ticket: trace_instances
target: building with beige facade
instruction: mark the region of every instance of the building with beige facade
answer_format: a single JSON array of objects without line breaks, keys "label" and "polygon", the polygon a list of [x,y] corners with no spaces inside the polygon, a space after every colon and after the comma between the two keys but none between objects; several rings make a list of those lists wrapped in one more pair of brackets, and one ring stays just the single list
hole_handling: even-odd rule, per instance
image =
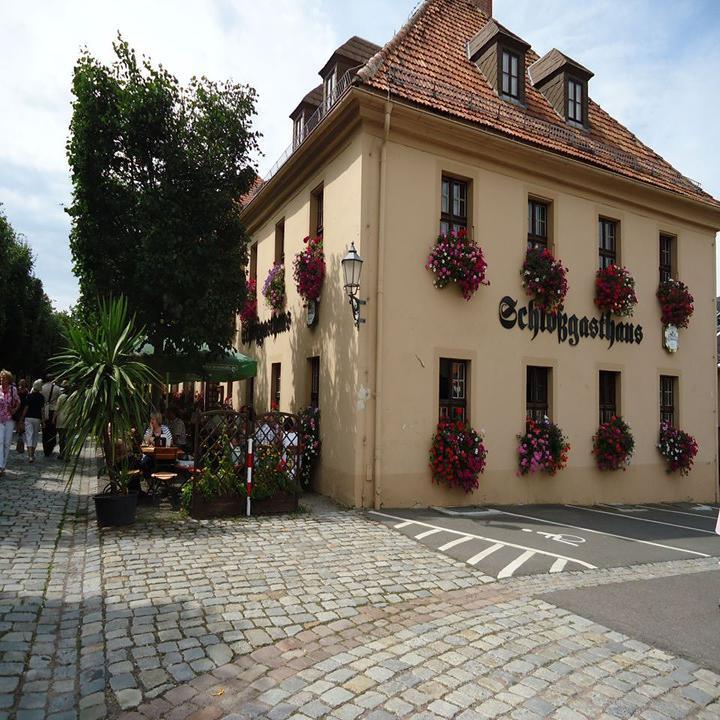
[{"label": "building with beige facade", "polygon": [[[642,143],[592,100],[592,72],[554,48],[540,58],[527,43],[492,18],[492,0],[427,0],[384,48],[354,37],[335,51],[320,72],[322,84],[305,95],[293,112],[293,140],[288,152],[245,204],[242,215],[252,241],[250,270],[260,289],[272,264],[285,259],[287,300],[285,310],[273,314],[258,291],[259,324],[244,336],[243,351],[258,358],[256,382],[238,390],[237,403],[293,411],[312,403],[320,407],[323,448],[315,482],[316,490],[355,507],[453,506],[475,504],[717,500],[717,425],[715,315],[715,234],[720,226],[720,204]],[[468,493],[432,484],[427,455],[439,417],[463,417],[484,433],[488,456],[478,491]],[[466,302],[454,285],[438,290],[425,264],[439,230],[464,226],[485,252],[488,284]],[[544,244],[569,268],[569,291],[562,311],[555,319],[533,311],[521,284],[520,270],[529,242]],[[517,476],[517,445],[528,415],[547,415],[563,429],[571,444],[568,466],[556,475]],[[625,265],[635,277],[638,301],[632,318],[606,318],[594,305],[595,272],[607,262]],[[599,472],[591,453],[593,433],[608,414],[621,414],[632,429],[636,447],[627,471]],[[688,328],[680,331],[678,352],[665,349],[656,291],[661,276],[683,279],[695,297],[695,311]],[[292,261],[307,235],[323,234],[327,273],[315,318],[311,318],[292,280]],[[690,475],[668,474],[656,446],[662,416],[695,436],[700,450]],[[364,261],[360,289],[362,323],[356,328],[344,288],[341,262],[352,242]]]}]

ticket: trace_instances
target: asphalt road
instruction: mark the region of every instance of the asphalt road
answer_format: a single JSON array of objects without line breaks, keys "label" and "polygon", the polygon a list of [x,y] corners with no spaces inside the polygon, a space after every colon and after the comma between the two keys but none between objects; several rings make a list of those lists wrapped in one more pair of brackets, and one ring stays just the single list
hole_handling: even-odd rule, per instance
[{"label": "asphalt road", "polygon": [[548,602],[581,615],[598,623],[720,673],[720,611],[717,606],[720,595],[720,572],[699,573],[554,592],[541,597]]},{"label": "asphalt road", "polygon": [[685,558],[720,557],[720,538],[715,533],[718,505],[674,504],[670,505],[526,506],[475,508],[369,511],[370,518],[384,523],[428,546],[497,578],[605,567],[617,567]]}]

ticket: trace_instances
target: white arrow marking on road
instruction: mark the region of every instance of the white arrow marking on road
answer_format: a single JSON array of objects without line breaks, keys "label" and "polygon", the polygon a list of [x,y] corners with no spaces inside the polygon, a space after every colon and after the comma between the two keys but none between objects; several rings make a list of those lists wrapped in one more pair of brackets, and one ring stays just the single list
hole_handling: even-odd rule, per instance
[{"label": "white arrow marking on road", "polygon": [[535,551],[528,550],[510,563],[504,568],[500,572],[496,578],[500,579],[512,577],[513,573],[535,554]]},{"label": "white arrow marking on road", "polygon": [[435,528],[437,529],[433,529],[426,531],[425,531],[415,536],[414,535],[415,539],[422,539],[429,536],[442,532],[442,529],[439,529]]},{"label": "white arrow marking on road", "polygon": [[470,565],[474,566],[481,560],[505,546],[500,543],[496,543],[477,554],[466,561]]},{"label": "white arrow marking on road", "polygon": [[[710,530],[703,530],[698,528],[654,520],[647,518],[643,518],[631,516],[624,518],[626,519],[664,525],[699,532],[715,535],[715,532]],[[593,512],[618,517],[625,517],[617,513],[592,508],[570,505],[565,505],[568,507],[589,512]]]},{"label": "white arrow marking on road", "polygon": [[472,539],[470,536],[464,536],[455,539],[445,544],[438,548],[438,550],[443,551],[447,550],[460,544],[468,541]]},{"label": "white arrow marking on road", "polygon": [[549,573],[558,573],[562,571],[565,567],[568,562],[564,559],[560,558],[554,562],[550,569]]}]

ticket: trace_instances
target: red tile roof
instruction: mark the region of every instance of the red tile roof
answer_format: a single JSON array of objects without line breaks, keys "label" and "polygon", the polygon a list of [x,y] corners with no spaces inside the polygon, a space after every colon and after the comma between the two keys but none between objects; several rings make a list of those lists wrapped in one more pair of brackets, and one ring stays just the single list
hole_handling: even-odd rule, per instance
[{"label": "red tile roof", "polygon": [[239,200],[240,206],[242,209],[251,201],[263,185],[265,181],[259,176],[256,176],[252,184],[247,193],[241,196]]},{"label": "red tile roof", "polygon": [[[501,100],[480,71],[467,57],[466,45],[491,19],[468,0],[426,0],[406,24],[358,73],[360,83],[431,110],[473,122],[511,138],[553,151],[690,198],[718,207],[720,203],[683,175],[591,100],[589,104],[589,130],[574,129],[558,116],[546,98],[527,79],[525,108]],[[526,54],[526,69],[540,58],[530,49]]]}]

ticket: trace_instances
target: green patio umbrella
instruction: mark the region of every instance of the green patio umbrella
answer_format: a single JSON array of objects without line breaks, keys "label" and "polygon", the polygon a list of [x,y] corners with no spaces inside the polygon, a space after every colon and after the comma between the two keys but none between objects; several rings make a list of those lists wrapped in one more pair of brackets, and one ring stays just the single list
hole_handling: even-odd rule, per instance
[{"label": "green patio umbrella", "polygon": [[224,382],[237,381],[254,377],[257,373],[257,361],[234,349],[218,353],[212,353],[201,350],[199,355],[204,356],[202,363],[203,379],[215,382]]},{"label": "green patio umbrella", "polygon": [[195,352],[179,354],[156,353],[151,343],[145,343],[138,353],[142,360],[155,370],[165,380],[167,384],[196,381],[228,382],[255,377],[257,372],[257,361],[233,349],[220,351],[210,351],[206,345]]}]

